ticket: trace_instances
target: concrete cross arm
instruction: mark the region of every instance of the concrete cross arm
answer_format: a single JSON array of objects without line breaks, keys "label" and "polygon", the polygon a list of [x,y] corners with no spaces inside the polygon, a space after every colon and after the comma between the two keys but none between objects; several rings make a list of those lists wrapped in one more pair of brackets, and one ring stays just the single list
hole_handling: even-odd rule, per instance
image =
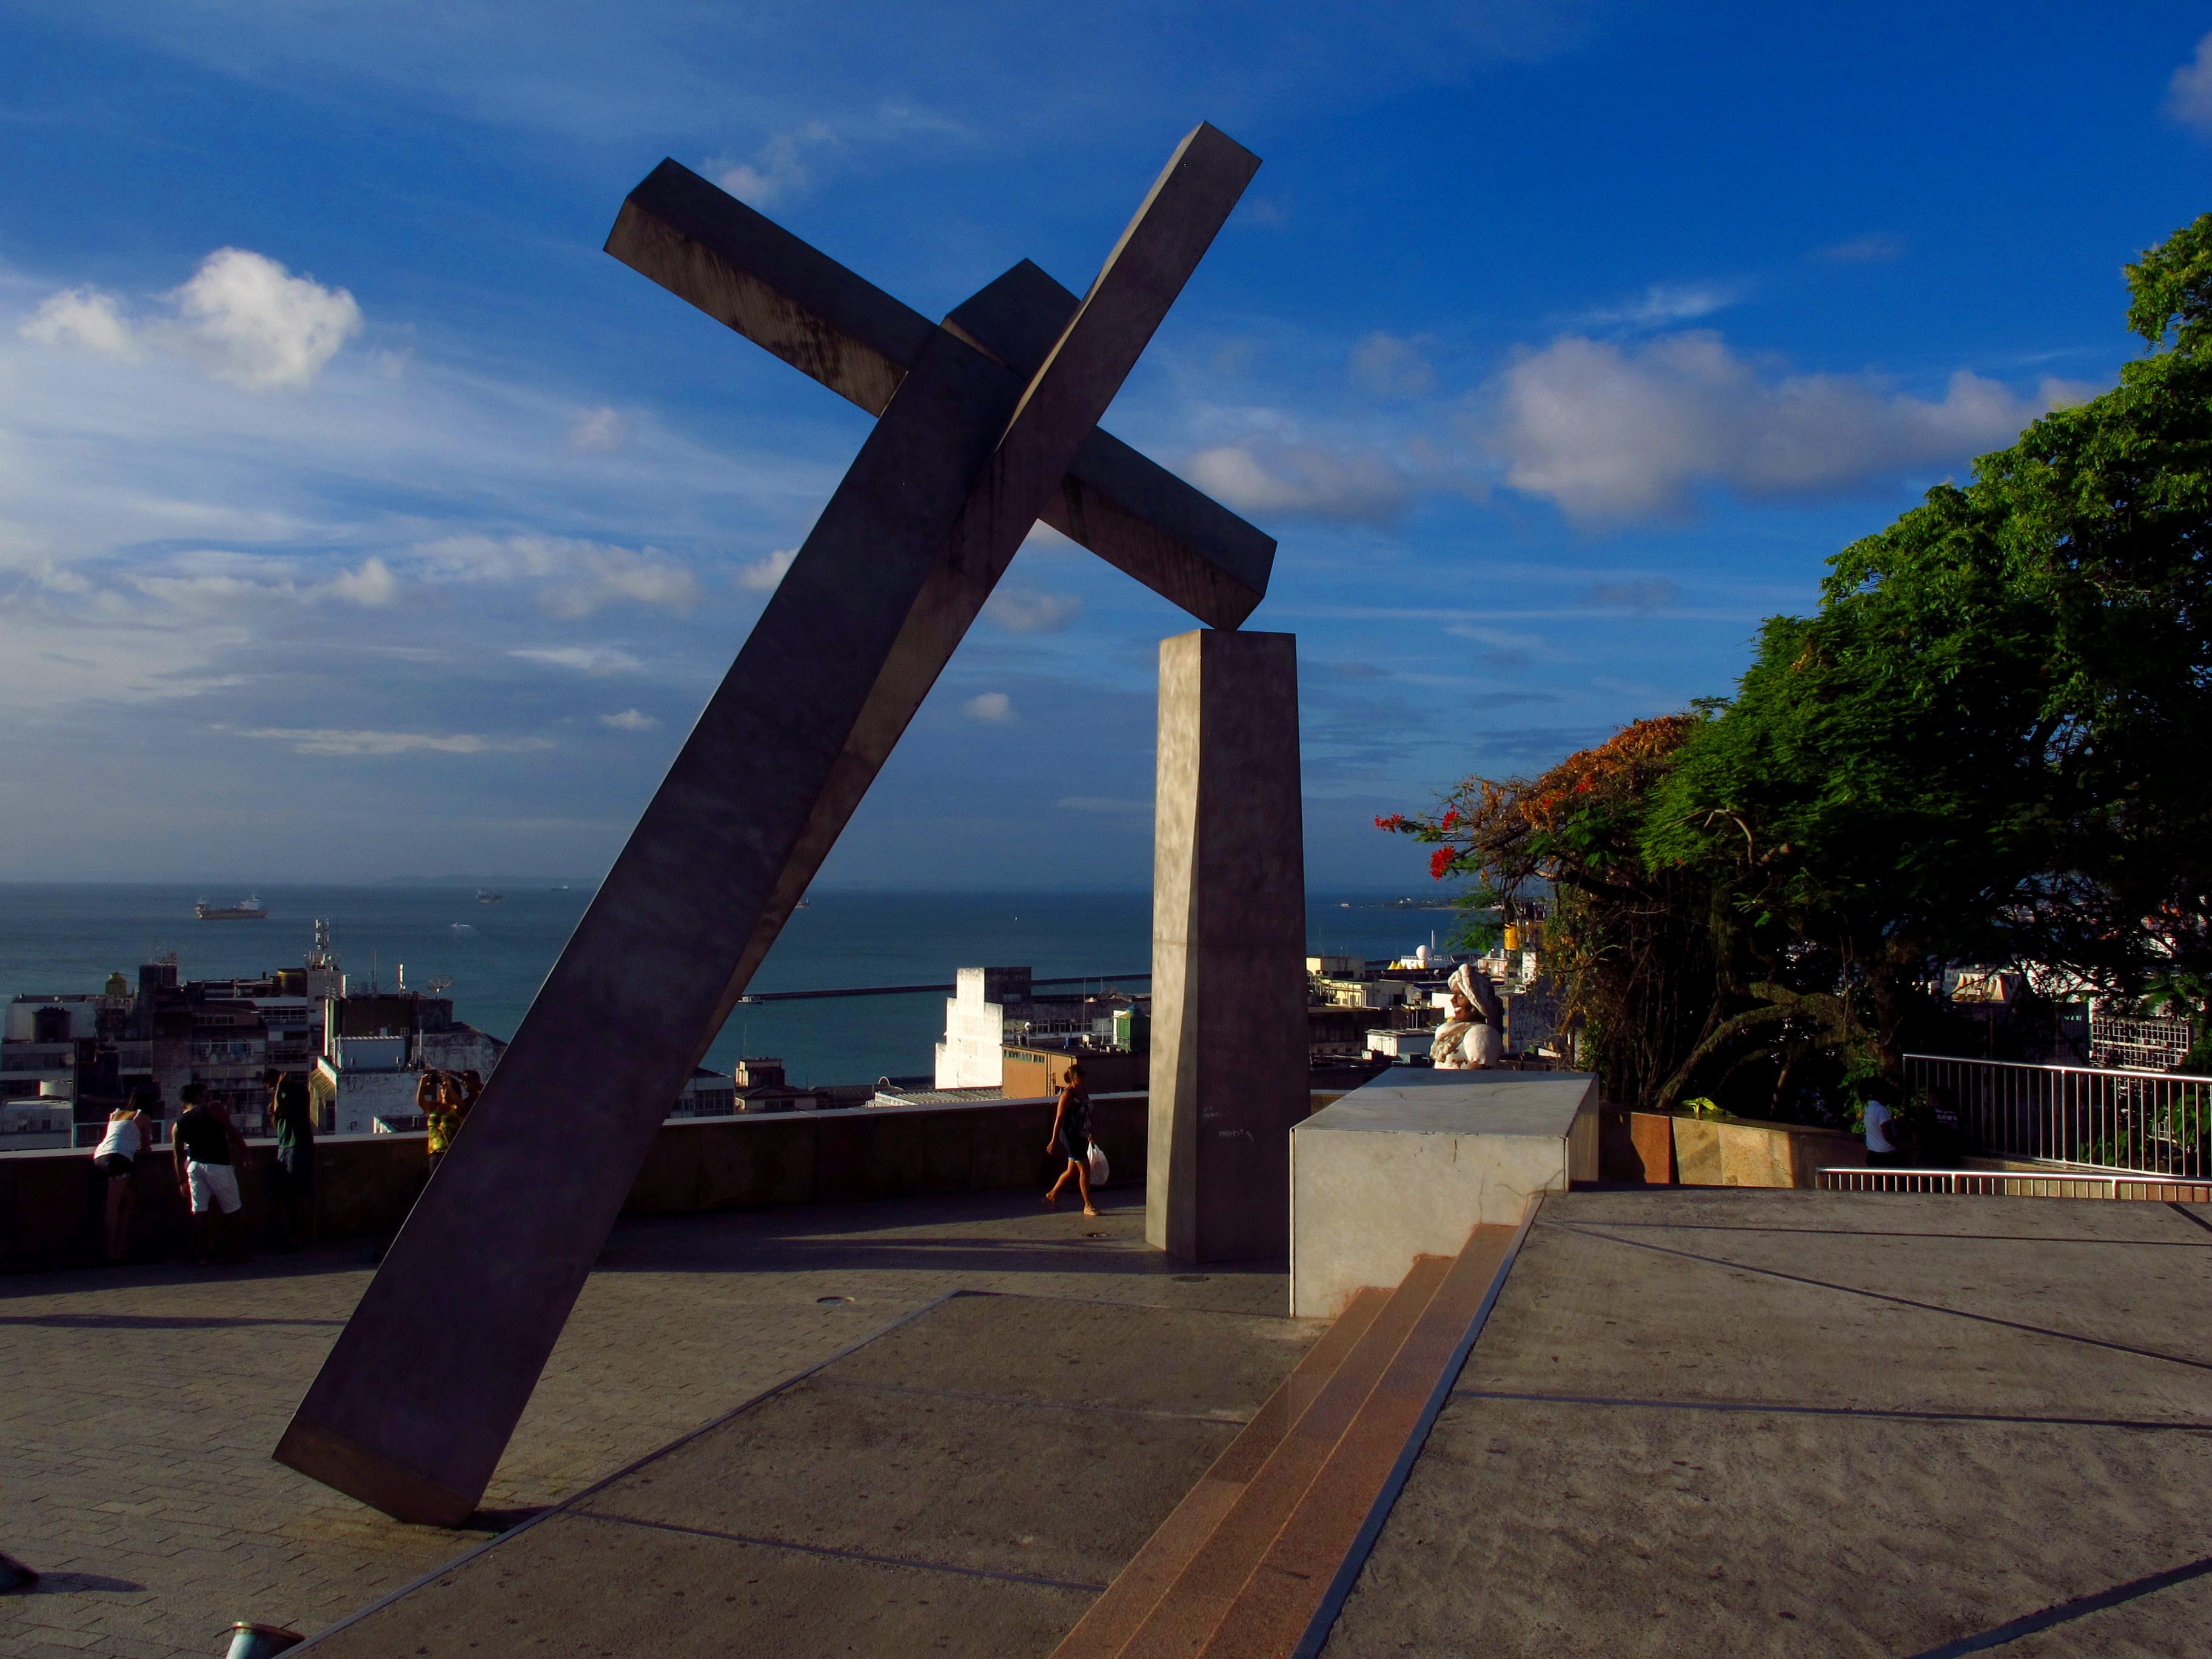
[{"label": "concrete cross arm", "polygon": [[[872,413],[879,415],[938,325],[678,162],[666,160],[628,196],[606,245],[608,252]],[[1093,428],[1041,514],[1042,520],[1212,627],[1235,629],[1265,595],[1275,540],[1103,429]],[[1077,296],[1026,260],[945,320],[954,332],[1026,380],[1036,374],[1079,307]]]}]

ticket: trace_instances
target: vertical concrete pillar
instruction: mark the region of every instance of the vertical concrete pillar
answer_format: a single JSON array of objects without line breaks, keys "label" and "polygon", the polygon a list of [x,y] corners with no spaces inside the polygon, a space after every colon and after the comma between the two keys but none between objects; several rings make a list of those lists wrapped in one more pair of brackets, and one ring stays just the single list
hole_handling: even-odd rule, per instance
[{"label": "vertical concrete pillar", "polygon": [[1310,1103],[1304,962],[1306,943],[1295,641],[1292,635],[1199,630],[1163,641],[1160,655],[1146,1241],[1192,1262],[1283,1256],[1289,1248],[1289,1134]]}]

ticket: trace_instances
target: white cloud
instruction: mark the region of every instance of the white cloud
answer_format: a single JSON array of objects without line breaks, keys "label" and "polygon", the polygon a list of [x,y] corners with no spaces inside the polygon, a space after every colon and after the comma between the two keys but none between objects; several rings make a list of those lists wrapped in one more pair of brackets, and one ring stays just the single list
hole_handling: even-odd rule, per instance
[{"label": "white cloud", "polygon": [[258,388],[305,386],[362,325],[362,314],[349,292],[291,276],[277,261],[246,250],[227,246],[207,256],[194,276],[173,295],[180,318],[196,342],[210,355],[215,373],[240,385]]},{"label": "white cloud", "polygon": [[1589,310],[1580,320],[1583,326],[1596,328],[1621,329],[1633,331],[1663,326],[1705,317],[1735,304],[1741,296],[1741,289],[1729,285],[1709,283],[1702,284],[1652,284],[1638,298],[1621,305]]},{"label": "white cloud", "polygon": [[1010,722],[1016,718],[1010,697],[1004,692],[988,692],[972,697],[963,703],[963,710],[970,718],[984,723],[1002,724]]},{"label": "white cloud", "polygon": [[1348,358],[1347,369],[1354,382],[1378,398],[1416,398],[1433,390],[1437,375],[1423,352],[1427,338],[1404,338],[1381,331],[1369,334],[1356,345]]},{"label": "white cloud", "polygon": [[611,729],[633,732],[645,732],[657,729],[661,724],[659,719],[633,708],[614,714],[604,714],[599,717],[601,724]]},{"label": "white cloud", "polygon": [[1002,589],[994,593],[984,607],[984,614],[1001,626],[1018,633],[1053,633],[1065,629],[1080,609],[1080,600],[1073,596],[1018,589]]},{"label": "white cloud", "polygon": [[585,453],[610,453],[623,447],[629,437],[629,423],[612,407],[601,406],[578,413],[571,426],[568,439],[571,447]]},{"label": "white cloud", "polygon": [[[163,605],[199,611],[239,611],[258,601],[310,606],[332,599],[374,609],[389,605],[399,597],[399,579],[381,557],[372,556],[354,569],[342,568],[325,582],[304,579],[299,561],[289,557],[206,548],[177,552],[159,567],[127,573],[121,580],[131,588]],[[91,585],[76,576],[73,586],[68,580],[49,580],[45,586],[81,592],[92,592]]]},{"label": "white cloud", "polygon": [[1387,522],[1397,517],[1409,501],[1413,486],[1405,473],[1389,459],[1370,448],[1328,448],[1314,444],[1253,439],[1199,452],[1189,459],[1187,470],[1192,483],[1233,508],[1255,513],[1292,512],[1338,520]]},{"label": "white cloud", "polygon": [[1718,486],[1753,499],[1842,493],[1909,470],[1949,465],[2009,441],[2039,413],[2094,394],[2091,386],[2046,380],[2032,398],[1964,369],[1954,374],[1940,400],[1894,392],[1874,376],[1795,374],[1736,355],[1717,334],[1697,331],[1629,347],[1571,334],[1519,360],[1500,380],[1501,419],[1489,440],[1504,456],[1513,488],[1553,500],[1571,519],[1596,523],[1684,513],[1702,488]]},{"label": "white cloud", "polygon": [[2212,137],[2212,33],[2199,40],[2192,60],[2174,70],[2170,81],[2165,108],[2170,118]]},{"label": "white cloud", "polygon": [[18,331],[25,339],[50,347],[78,347],[114,358],[132,358],[143,343],[193,360],[222,379],[253,389],[306,386],[363,325],[362,312],[349,292],[293,276],[278,262],[251,251],[226,246],[206,256],[190,280],[167,296],[175,316],[133,324],[116,297],[89,287],[71,288],[49,296]]},{"label": "white cloud", "polygon": [[390,605],[397,599],[399,591],[398,579],[381,557],[372,556],[356,569],[343,572],[329,584],[329,590],[337,597],[363,606],[379,608]]},{"label": "white cloud", "polygon": [[493,752],[544,750],[552,745],[543,738],[498,738],[474,733],[442,733],[323,728],[256,728],[238,732],[241,737],[289,743],[297,753],[310,755],[385,757],[411,752],[430,752],[469,755]]},{"label": "white cloud", "polygon": [[595,677],[638,671],[642,665],[639,659],[625,650],[608,646],[576,646],[573,647],[511,648],[507,653],[510,658],[573,670]]},{"label": "white cloud", "polygon": [[135,346],[130,326],[116,298],[88,286],[64,290],[49,296],[20,328],[21,336],[32,343],[52,347],[76,346],[118,359],[134,355]]},{"label": "white cloud", "polygon": [[870,113],[842,117],[835,121],[816,118],[773,136],[746,161],[726,156],[709,161],[705,168],[726,190],[750,205],[763,209],[804,192],[844,153],[857,147],[910,142],[925,137],[965,139],[970,131],[964,125],[901,102],[890,101]]},{"label": "white cloud", "polygon": [[1870,233],[1818,249],[1813,257],[1828,262],[1847,264],[1883,263],[1897,259],[1905,252],[1906,245],[1904,238],[1893,233]]},{"label": "white cloud", "polygon": [[633,602],[686,612],[696,607],[703,594],[700,581],[690,570],[653,547],[640,549],[568,538],[522,533],[504,537],[465,534],[423,544],[416,550],[436,577],[453,581],[538,582],[540,605],[554,616],[574,621],[612,605]]},{"label": "white cloud", "polygon": [[775,588],[795,560],[797,549],[776,550],[761,558],[741,566],[733,576],[733,581],[739,589],[750,592],[769,592]]}]

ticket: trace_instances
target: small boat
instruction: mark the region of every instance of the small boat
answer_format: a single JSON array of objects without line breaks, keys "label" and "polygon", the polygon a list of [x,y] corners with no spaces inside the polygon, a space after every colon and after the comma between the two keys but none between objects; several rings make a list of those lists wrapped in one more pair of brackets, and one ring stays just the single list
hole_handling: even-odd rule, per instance
[{"label": "small boat", "polygon": [[480,904],[495,905],[503,902],[503,893],[498,890],[478,889],[477,895],[477,901]]},{"label": "small boat", "polygon": [[268,909],[257,896],[248,896],[236,904],[229,906],[212,905],[204,899],[197,902],[194,907],[195,918],[201,920],[266,920],[269,914]]}]

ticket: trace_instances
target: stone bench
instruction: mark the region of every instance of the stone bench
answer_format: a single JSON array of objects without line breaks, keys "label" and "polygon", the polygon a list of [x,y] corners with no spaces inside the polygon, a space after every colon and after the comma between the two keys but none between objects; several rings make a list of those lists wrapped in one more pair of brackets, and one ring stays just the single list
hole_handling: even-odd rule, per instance
[{"label": "stone bench", "polygon": [[1589,1074],[1394,1067],[1297,1126],[1291,1135],[1291,1311],[1297,1316],[1336,1317],[1360,1288],[1399,1285],[1419,1255],[1457,1256],[1476,1224],[1517,1224],[1530,1195],[1598,1177],[1597,1080]]}]

